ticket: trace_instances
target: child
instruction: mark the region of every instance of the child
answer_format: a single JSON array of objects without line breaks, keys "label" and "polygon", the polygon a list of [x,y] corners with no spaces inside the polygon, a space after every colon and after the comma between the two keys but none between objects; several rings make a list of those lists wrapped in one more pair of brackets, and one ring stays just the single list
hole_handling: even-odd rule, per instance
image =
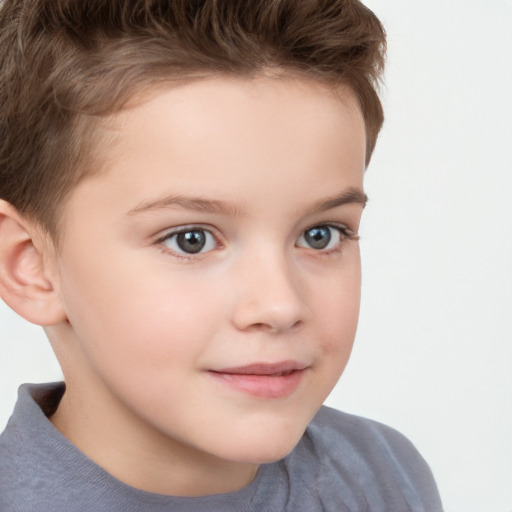
[{"label": "child", "polygon": [[21,386],[15,411],[0,439],[0,510],[4,511],[113,511],[440,511],[441,505],[429,468],[407,439],[384,425],[321,407],[347,363],[355,333],[359,306],[360,264],[357,231],[364,205],[363,172],[369,162],[383,118],[375,88],[383,68],[385,36],[377,17],[356,0],[166,0],[86,0],[4,0],[0,12],[0,291],[2,299],[26,320],[43,326],[64,372],[65,383]]}]

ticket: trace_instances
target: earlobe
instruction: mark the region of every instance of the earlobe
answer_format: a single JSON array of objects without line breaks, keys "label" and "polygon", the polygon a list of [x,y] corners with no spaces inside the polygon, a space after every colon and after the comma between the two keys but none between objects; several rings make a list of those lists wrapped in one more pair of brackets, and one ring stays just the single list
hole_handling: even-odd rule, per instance
[{"label": "earlobe", "polygon": [[53,325],[66,319],[56,290],[45,264],[42,243],[35,244],[34,235],[39,232],[38,228],[30,221],[25,218],[11,205],[4,201],[0,200],[0,296],[8,306],[30,322],[40,325]]}]

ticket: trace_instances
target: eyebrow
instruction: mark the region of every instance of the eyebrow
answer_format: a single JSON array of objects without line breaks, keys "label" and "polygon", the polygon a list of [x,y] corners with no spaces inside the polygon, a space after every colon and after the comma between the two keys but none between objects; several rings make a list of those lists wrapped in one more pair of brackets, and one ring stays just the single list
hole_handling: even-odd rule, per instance
[{"label": "eyebrow", "polygon": [[[141,203],[127,213],[127,215],[135,215],[140,213],[175,207],[206,213],[211,213],[235,216],[243,216],[245,211],[235,204],[228,202],[198,197],[179,195],[172,195],[151,201]],[[357,188],[350,188],[340,194],[317,202],[308,210],[309,215],[326,211],[347,204],[360,204],[364,208],[368,200],[367,195],[361,190]]]},{"label": "eyebrow", "polygon": [[325,211],[347,204],[359,204],[364,208],[368,201],[368,196],[360,189],[351,187],[342,193],[333,197],[321,200],[314,204],[310,211],[311,214],[318,213]]},{"label": "eyebrow", "polygon": [[179,195],[172,195],[148,202],[143,202],[128,212],[128,215],[134,215],[139,213],[174,207],[206,213],[213,213],[238,216],[243,215],[243,211],[236,205],[228,202],[204,198]]}]

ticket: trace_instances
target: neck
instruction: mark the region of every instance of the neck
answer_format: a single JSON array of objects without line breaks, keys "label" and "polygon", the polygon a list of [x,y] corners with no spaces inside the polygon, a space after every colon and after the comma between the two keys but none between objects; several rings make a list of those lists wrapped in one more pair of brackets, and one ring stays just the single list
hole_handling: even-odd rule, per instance
[{"label": "neck", "polygon": [[[112,397],[108,400],[101,400],[102,406],[98,407],[98,400],[91,404],[88,397],[92,395],[89,382],[89,389],[72,382],[67,382],[66,391],[55,414],[50,418],[55,427],[89,458],[123,483],[144,491],[166,495],[183,496],[199,496],[237,491],[249,484],[257,474],[258,466],[254,464],[226,461],[170,438],[147,425],[128,411]],[[86,397],[78,391],[81,389],[88,389]]]}]

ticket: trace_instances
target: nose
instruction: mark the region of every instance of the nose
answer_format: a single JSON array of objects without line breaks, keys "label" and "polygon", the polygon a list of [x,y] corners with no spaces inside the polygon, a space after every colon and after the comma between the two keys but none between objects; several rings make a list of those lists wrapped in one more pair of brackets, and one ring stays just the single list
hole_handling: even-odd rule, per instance
[{"label": "nose", "polygon": [[308,310],[305,297],[298,278],[298,272],[294,272],[293,265],[282,256],[260,254],[260,255],[240,264],[241,269],[237,274],[235,301],[232,320],[236,328],[243,331],[262,331],[274,334],[282,333],[301,327],[308,318]]}]

